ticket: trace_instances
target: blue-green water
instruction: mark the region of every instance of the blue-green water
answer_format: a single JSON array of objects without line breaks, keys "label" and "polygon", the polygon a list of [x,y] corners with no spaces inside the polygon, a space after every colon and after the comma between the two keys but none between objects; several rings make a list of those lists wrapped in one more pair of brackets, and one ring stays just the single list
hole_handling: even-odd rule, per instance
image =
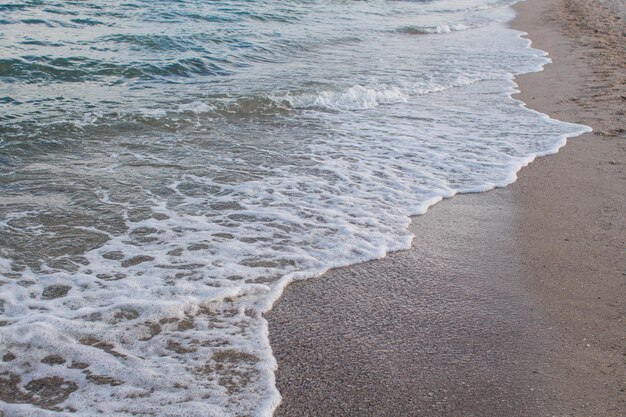
[{"label": "blue-green water", "polygon": [[[0,411],[9,416],[92,415],[153,415],[158,416],[269,415],[280,400],[273,383],[274,364],[262,316],[290,280],[317,276],[329,268],[372,259],[409,246],[408,216],[424,212],[429,205],[458,192],[481,191],[513,182],[516,170],[539,154],[549,153],[586,128],[559,122],[529,110],[511,98],[514,75],[539,70],[548,60],[504,24],[513,16],[509,0],[349,1],[4,1],[0,0],[0,350],[10,360],[0,363],[0,377],[11,394],[0,398]],[[49,392],[38,388],[48,380],[55,388]]]}]

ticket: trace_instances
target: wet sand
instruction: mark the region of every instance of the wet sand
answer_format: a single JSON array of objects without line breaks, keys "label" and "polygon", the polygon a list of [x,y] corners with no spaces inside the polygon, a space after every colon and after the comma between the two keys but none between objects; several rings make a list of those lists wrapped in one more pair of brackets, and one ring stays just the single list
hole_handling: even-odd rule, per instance
[{"label": "wet sand", "polygon": [[519,76],[520,98],[531,107],[559,119],[591,125],[595,132],[572,139],[558,154],[538,159],[522,171],[515,185],[485,193],[458,196],[436,205],[423,216],[414,217],[411,230],[416,236],[411,250],[389,254],[385,259],[330,271],[320,278],[291,284],[268,315],[270,339],[278,363],[277,386],[284,399],[276,416],[335,416],[358,415],[393,416],[533,416],[546,415],[617,416],[626,413],[626,321],[624,311],[626,304],[626,159],[624,63],[624,21],[619,18],[626,8],[624,0],[529,0],[516,6],[519,14],[512,27],[528,32],[535,46],[549,52],[554,62],[541,73]]}]

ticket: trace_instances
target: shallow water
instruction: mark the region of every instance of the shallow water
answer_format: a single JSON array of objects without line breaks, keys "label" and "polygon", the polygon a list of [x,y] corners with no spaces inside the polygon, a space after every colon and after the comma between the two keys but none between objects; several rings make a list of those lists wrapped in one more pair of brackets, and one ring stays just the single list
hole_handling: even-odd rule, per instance
[{"label": "shallow water", "polygon": [[509,1],[475,0],[389,1],[128,1],[0,1],[0,317],[1,378],[15,394],[0,398],[0,409],[9,415],[56,415],[75,410],[72,415],[266,415],[280,400],[273,384],[273,362],[262,315],[290,280],[318,275],[327,269],[378,257],[409,246],[408,215],[424,212],[430,204],[460,192],[482,191],[514,181],[516,171],[538,154],[549,153],[586,128],[549,119],[511,99],[513,75],[539,70],[548,60],[504,24],[513,16]]}]

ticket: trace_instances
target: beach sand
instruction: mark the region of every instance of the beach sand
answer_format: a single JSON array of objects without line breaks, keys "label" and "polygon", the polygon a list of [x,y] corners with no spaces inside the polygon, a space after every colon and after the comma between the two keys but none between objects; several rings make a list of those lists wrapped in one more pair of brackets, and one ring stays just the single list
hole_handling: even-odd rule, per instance
[{"label": "beach sand", "polygon": [[435,206],[424,215],[413,218],[411,231],[416,237],[411,250],[389,254],[385,259],[330,271],[322,277],[290,285],[268,316],[271,345],[278,363],[277,386],[284,399],[276,416],[336,416],[359,415],[394,416],[533,416],[546,415],[617,416],[626,414],[626,322],[624,312],[626,304],[626,168],[624,36],[626,3],[622,0],[529,0],[516,6],[519,14],[512,27],[528,32],[535,47],[549,52],[554,62],[542,72],[517,78],[522,93],[517,97],[530,107],[559,119],[591,125],[595,132],[572,139],[557,155],[540,158],[519,173],[519,180],[511,186],[485,193],[456,196]]}]

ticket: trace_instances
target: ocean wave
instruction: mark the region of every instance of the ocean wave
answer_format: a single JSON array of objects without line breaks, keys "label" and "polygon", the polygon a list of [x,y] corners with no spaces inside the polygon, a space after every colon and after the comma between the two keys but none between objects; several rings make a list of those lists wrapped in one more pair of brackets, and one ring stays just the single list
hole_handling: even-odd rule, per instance
[{"label": "ocean wave", "polygon": [[407,101],[409,97],[400,88],[383,86],[376,88],[370,88],[358,85],[355,85],[343,91],[324,91],[313,94],[289,95],[284,96],[277,101],[280,102],[287,102],[292,108],[299,109],[310,109],[317,108],[333,110],[360,110],[371,109],[381,105],[398,103]]},{"label": "ocean wave", "polygon": [[92,81],[100,79],[123,79],[128,80],[135,79],[152,80],[167,77],[219,76],[233,75],[233,71],[227,68],[228,61],[223,60],[218,64],[215,59],[185,58],[157,64],[137,62],[122,64],[81,57],[54,57],[42,56],[36,57],[28,56],[19,58],[0,59],[0,76],[9,82],[15,82],[36,83],[44,81],[49,82],[77,82]]},{"label": "ocean wave", "polygon": [[[337,90],[323,89],[314,92],[292,91],[281,93],[269,93],[232,99],[228,98],[209,98],[181,103],[170,106],[145,107],[124,112],[116,111],[89,111],[71,118],[56,118],[52,121],[40,121],[18,118],[0,117],[3,124],[0,131],[4,136],[4,146],[13,145],[29,148],[35,144],[25,139],[41,139],[64,136],[68,139],[94,134],[108,130],[119,134],[123,132],[174,132],[202,126],[208,127],[218,119],[240,120],[273,118],[285,116],[292,112],[311,110],[326,112],[347,112],[373,109],[382,105],[405,103],[413,96],[434,93],[471,84],[482,79],[463,76],[459,76],[444,82],[425,81],[412,83],[402,86],[392,86],[388,85],[366,86],[356,85]],[[0,103],[12,104],[18,107],[21,103],[8,96],[0,99]]]},{"label": "ocean wave", "polygon": [[445,24],[433,26],[409,26],[398,29],[398,32],[403,33],[416,35],[437,34],[441,34],[459,31],[469,30],[479,26],[474,26],[474,27],[461,23],[456,24]]}]

